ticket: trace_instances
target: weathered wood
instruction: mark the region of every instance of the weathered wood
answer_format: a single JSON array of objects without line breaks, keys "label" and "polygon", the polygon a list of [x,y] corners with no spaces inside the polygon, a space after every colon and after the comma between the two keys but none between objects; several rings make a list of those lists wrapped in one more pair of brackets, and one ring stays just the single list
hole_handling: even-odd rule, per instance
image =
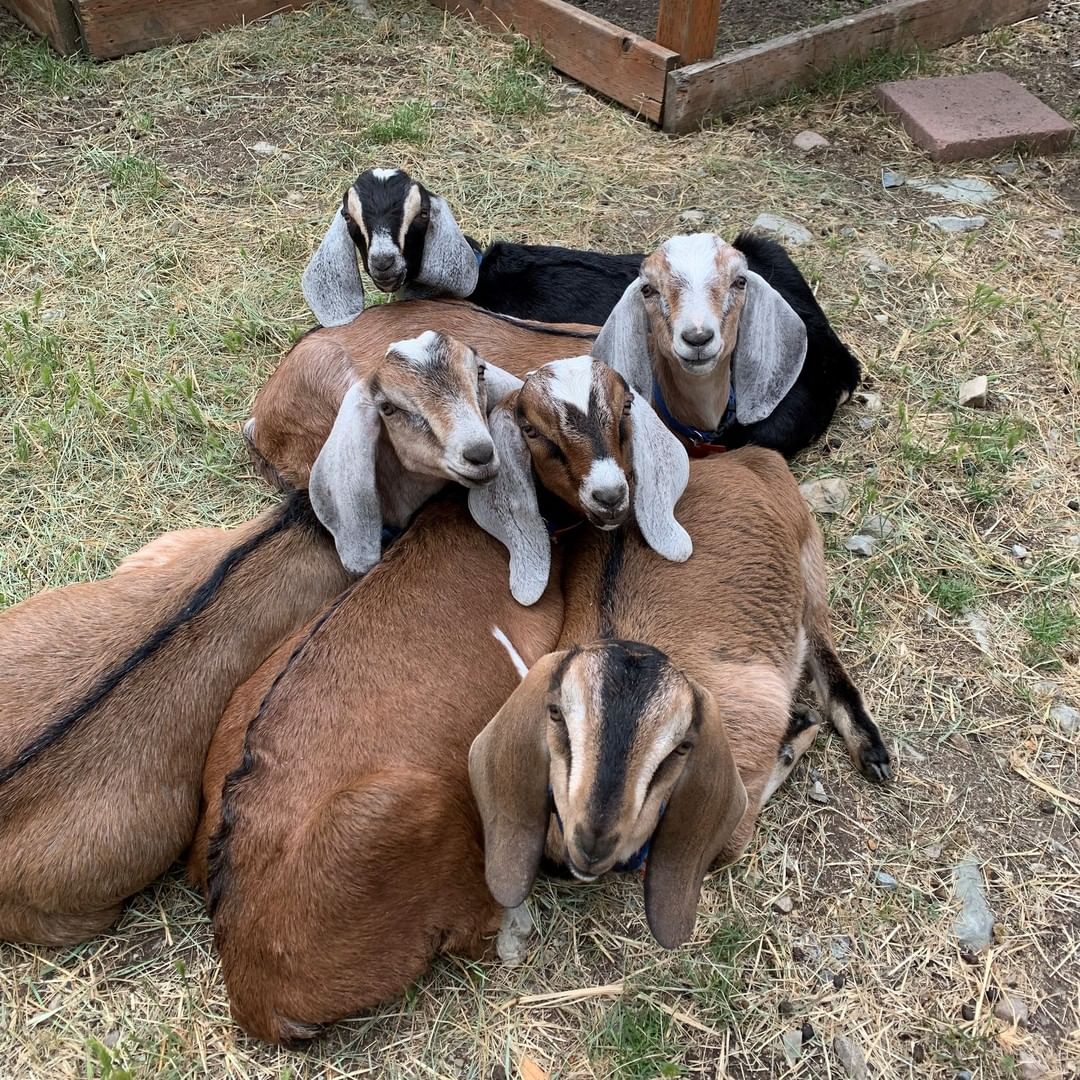
[{"label": "weathered wood", "polygon": [[7,8],[24,24],[47,39],[55,50],[63,55],[69,55],[77,51],[80,45],[79,28],[73,12],[71,0],[0,0],[0,6]]},{"label": "weathered wood", "polygon": [[749,101],[762,101],[793,86],[811,82],[834,66],[876,51],[909,51],[915,47],[936,48],[999,25],[1009,24],[1037,15],[1047,8],[1047,0],[895,0],[864,12],[784,36],[711,60],[679,68],[669,73],[662,127],[673,134],[693,130],[708,116],[722,113]]},{"label": "weathered wood", "polygon": [[667,74],[679,60],[676,53],[560,0],[431,0],[437,6],[454,13],[472,15],[480,24],[497,31],[515,30],[543,50],[550,58],[555,68],[656,122],[661,118]]},{"label": "weathered wood", "polygon": [[254,20],[275,12],[290,10],[305,4],[288,0],[76,0],[85,46],[91,55],[98,58],[111,58],[173,42],[193,40],[205,32]]},{"label": "weathered wood", "polygon": [[657,43],[676,52],[681,56],[683,64],[691,64],[714,56],[716,35],[722,0],[660,0],[660,4],[656,35]]}]

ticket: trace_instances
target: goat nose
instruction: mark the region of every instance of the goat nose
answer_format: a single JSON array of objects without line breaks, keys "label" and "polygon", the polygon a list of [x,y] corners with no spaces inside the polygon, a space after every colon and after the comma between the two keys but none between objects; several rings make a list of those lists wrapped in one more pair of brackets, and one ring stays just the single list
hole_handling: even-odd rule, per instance
[{"label": "goat nose", "polygon": [[581,855],[587,862],[591,866],[601,862],[610,856],[616,845],[616,838],[612,836],[602,836],[594,829],[587,826],[580,825],[575,828],[574,835],[575,845]]},{"label": "goat nose", "polygon": [[686,330],[681,333],[682,340],[688,345],[694,347],[699,347],[708,344],[714,337],[714,331],[708,328],[702,328],[695,330]]},{"label": "goat nose", "polygon": [[465,461],[473,465],[482,466],[490,464],[494,455],[494,444],[489,441],[478,441],[465,447],[462,452],[462,456]]},{"label": "goat nose", "polygon": [[396,257],[392,254],[381,253],[376,255],[372,255],[369,260],[371,269],[380,271],[392,269]]},{"label": "goat nose", "polygon": [[591,498],[600,505],[612,509],[619,507],[626,497],[627,491],[624,483],[591,489]]}]

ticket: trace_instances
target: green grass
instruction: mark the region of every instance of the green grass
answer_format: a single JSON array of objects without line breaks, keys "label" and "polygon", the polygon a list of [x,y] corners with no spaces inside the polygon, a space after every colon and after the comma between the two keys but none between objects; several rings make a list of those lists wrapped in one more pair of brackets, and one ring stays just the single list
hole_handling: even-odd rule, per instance
[{"label": "green grass", "polygon": [[549,110],[548,79],[550,64],[542,52],[531,46],[527,39],[515,39],[510,58],[492,66],[488,84],[479,95],[480,101],[495,118],[505,118],[516,116],[524,118],[541,116]]},{"label": "green grass", "polygon": [[1080,625],[1080,619],[1069,602],[1065,600],[1036,599],[1029,603],[1021,618],[1021,624],[1029,639],[1024,648],[1024,658],[1030,667],[1048,670],[1059,670],[1063,666],[1062,654],[1072,646]]},{"label": "green grass", "polygon": [[924,592],[939,608],[953,615],[962,615],[972,610],[980,593],[980,589],[972,578],[963,574],[942,571],[936,577],[922,578],[921,583]]},{"label": "green grass", "polygon": [[78,88],[83,88],[98,81],[98,68],[93,63],[79,59],[59,57],[43,39],[35,38],[29,41],[0,40],[0,84],[6,79],[17,85],[23,85],[57,94],[66,94]]},{"label": "green grass", "polygon": [[632,991],[617,1000],[608,1008],[591,1040],[594,1059],[608,1063],[604,1075],[614,1080],[654,1080],[685,1075],[681,1061],[682,1047],[672,1016],[652,1002],[638,999]]},{"label": "green grass", "polygon": [[86,153],[86,164],[109,181],[110,189],[119,201],[152,204],[162,201],[173,186],[166,173],[154,160],[135,154],[120,154],[109,150],[92,149]]},{"label": "green grass", "polygon": [[363,132],[364,139],[372,145],[379,146],[401,143],[421,145],[427,140],[429,132],[428,126],[432,116],[432,108],[424,102],[410,101],[397,106],[386,118],[369,123]]},{"label": "green grass", "polygon": [[44,234],[48,226],[49,218],[45,211],[37,207],[23,207],[7,202],[0,201],[0,260],[8,258],[23,259],[29,257]]}]

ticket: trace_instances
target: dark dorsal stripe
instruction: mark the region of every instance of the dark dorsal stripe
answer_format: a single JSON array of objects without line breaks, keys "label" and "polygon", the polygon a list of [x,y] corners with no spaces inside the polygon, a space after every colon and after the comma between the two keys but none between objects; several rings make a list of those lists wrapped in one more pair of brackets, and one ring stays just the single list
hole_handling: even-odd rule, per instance
[{"label": "dark dorsal stripe", "polygon": [[205,610],[215,598],[232,570],[273,537],[293,527],[306,527],[328,536],[313,513],[306,491],[292,492],[282,503],[278,512],[266,528],[226,553],[207,577],[195,588],[179,611],[153,631],[149,637],[116,666],[103,673],[84,696],[53,721],[6,765],[0,768],[0,785],[7,782],[47,749],[68,735],[130,675],[142,664],[160,651],[178,631]]},{"label": "dark dorsal stripe", "polygon": [[607,542],[603,559],[600,579],[599,612],[599,637],[606,639],[616,639],[615,616],[616,598],[625,555],[625,527],[603,535]]}]

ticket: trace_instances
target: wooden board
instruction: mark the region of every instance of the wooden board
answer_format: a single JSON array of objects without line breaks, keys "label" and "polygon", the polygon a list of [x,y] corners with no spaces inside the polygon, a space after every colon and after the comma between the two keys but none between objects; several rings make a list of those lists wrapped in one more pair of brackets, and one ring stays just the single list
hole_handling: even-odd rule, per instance
[{"label": "wooden board", "polygon": [[1047,8],[1047,0],[893,0],[859,14],[787,35],[714,59],[676,69],[669,74],[662,125],[667,132],[682,133],[695,129],[707,116],[720,114],[746,102],[765,100],[792,86],[808,83],[836,65],[880,50],[909,51],[915,47],[936,48],[999,25],[1009,24],[1037,15]]},{"label": "wooden board", "polygon": [[8,9],[24,24],[37,33],[47,38],[54,49],[63,55],[69,55],[77,51],[80,45],[78,26],[72,8],[71,0],[0,0],[0,5]]},{"label": "wooden board", "polygon": [[205,32],[254,20],[275,12],[291,10],[304,4],[289,0],[76,0],[86,50],[95,58],[111,58],[173,42],[193,40]]},{"label": "wooden board", "polygon": [[682,59],[683,64],[690,64],[714,56],[717,30],[722,0],[660,0],[656,37],[657,43],[678,53]]},{"label": "wooden board", "polygon": [[676,53],[560,0],[431,0],[437,6],[454,13],[471,15],[486,28],[504,32],[512,29],[526,37],[549,56],[555,68],[656,122],[660,122],[667,75],[679,60]]}]

